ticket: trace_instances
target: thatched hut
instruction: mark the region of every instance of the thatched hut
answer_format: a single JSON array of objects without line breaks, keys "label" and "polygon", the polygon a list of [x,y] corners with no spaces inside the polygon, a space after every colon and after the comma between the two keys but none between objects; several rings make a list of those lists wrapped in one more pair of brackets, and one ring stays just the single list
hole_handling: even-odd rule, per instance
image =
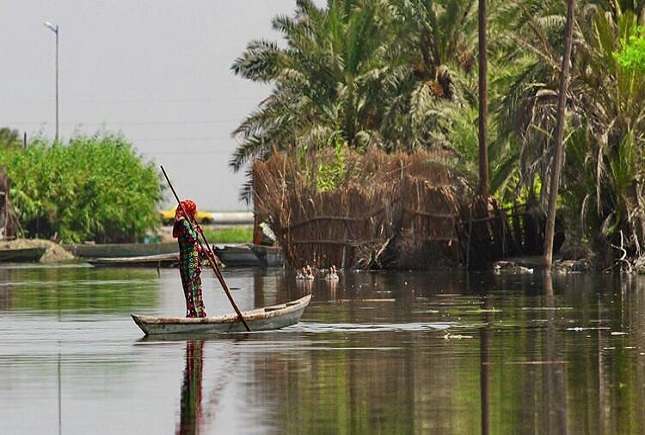
[{"label": "thatched hut", "polygon": [[374,269],[383,268],[407,268],[422,269],[452,266],[464,263],[464,225],[460,224],[470,213],[468,204],[473,195],[467,182],[445,163],[445,157],[426,152],[390,155],[375,150],[360,154],[346,150],[340,151],[327,150],[296,155],[276,153],[266,161],[257,161],[252,168],[254,203],[258,218],[269,223],[290,265],[296,268],[308,263],[322,268],[334,265],[344,268]]}]

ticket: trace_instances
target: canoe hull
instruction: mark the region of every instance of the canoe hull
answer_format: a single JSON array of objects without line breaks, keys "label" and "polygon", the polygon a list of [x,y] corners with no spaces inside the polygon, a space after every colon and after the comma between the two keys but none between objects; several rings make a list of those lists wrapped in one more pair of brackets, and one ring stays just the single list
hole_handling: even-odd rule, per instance
[{"label": "canoe hull", "polygon": [[[202,318],[161,317],[145,316],[138,316],[132,313],[132,318],[146,336],[169,335],[206,335],[227,333],[246,332],[244,325],[235,313],[225,315]],[[283,304],[242,312],[243,317],[252,332],[281,329],[298,323],[311,298],[310,294],[299,299]]]},{"label": "canoe hull", "polygon": [[18,248],[0,249],[0,262],[12,262],[16,263],[21,262],[38,262],[45,252],[47,248],[43,247],[34,247],[32,248]]},{"label": "canoe hull", "polygon": [[149,256],[153,255],[170,254],[178,252],[177,241],[172,242],[156,243],[135,243],[113,244],[83,244],[63,245],[64,248],[75,256],[83,259],[104,258]]},{"label": "canoe hull", "polygon": [[178,267],[179,261],[179,254],[175,251],[174,253],[145,256],[127,257],[118,257],[92,258],[85,261],[96,267],[142,267],[165,268],[174,268]]},{"label": "canoe hull", "polygon": [[277,247],[249,244],[226,244],[213,246],[213,251],[226,267],[278,267],[283,266],[284,262],[281,249]]}]

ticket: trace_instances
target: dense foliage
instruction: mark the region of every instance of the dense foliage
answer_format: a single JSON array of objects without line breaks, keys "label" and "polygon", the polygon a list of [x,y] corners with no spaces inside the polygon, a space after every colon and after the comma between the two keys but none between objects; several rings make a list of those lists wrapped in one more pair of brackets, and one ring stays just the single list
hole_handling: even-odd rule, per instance
[{"label": "dense foliage", "polygon": [[[310,0],[297,0],[294,16],[277,16],[272,24],[284,39],[283,44],[265,40],[252,41],[232,66],[234,73],[248,80],[271,84],[273,93],[233,131],[240,144],[229,164],[237,171],[255,159],[266,160],[273,152],[295,150],[299,153],[342,146],[361,151],[373,146],[388,152],[414,152],[421,149],[447,150],[450,164],[474,180],[477,176],[477,8],[475,0],[328,0],[322,9]],[[562,211],[567,215],[569,238],[593,244],[613,255],[641,256],[645,240],[645,78],[643,72],[643,5],[639,1],[576,1],[569,90],[566,103],[565,158],[561,182]],[[566,20],[566,5],[560,0],[526,0],[511,2],[490,0],[488,11],[488,51],[491,117],[488,121],[491,193],[504,202],[515,202],[519,196],[539,207],[546,207],[555,141],[556,112]],[[251,197],[250,182],[242,197]]]},{"label": "dense foliage", "polygon": [[[639,256],[645,241],[645,163],[643,152],[645,145],[645,77],[636,69],[618,60],[625,57],[625,51],[621,52],[625,40],[635,41],[630,35],[638,35],[639,10],[621,10],[618,3],[578,2],[574,31],[574,39],[567,104],[566,147],[561,190],[570,234],[593,245],[599,251],[608,256]],[[564,7],[561,1],[526,0],[506,7],[507,21],[513,23],[505,33],[505,58],[520,66],[504,83],[508,91],[499,102],[500,125],[517,159],[513,166],[520,182],[517,186],[546,185],[551,176],[557,94],[564,29]],[[533,189],[535,196],[542,199],[548,194],[544,189]]]},{"label": "dense foliage", "polygon": [[340,144],[359,151],[374,146],[390,152],[409,152],[453,146],[447,135],[456,119],[470,117],[471,111],[462,117],[458,113],[472,97],[473,38],[476,22],[472,1],[450,0],[441,2],[441,7],[425,1],[385,2],[378,0],[346,1],[328,1],[325,8],[319,8],[310,0],[298,0],[294,17],[277,16],[272,26],[284,36],[286,47],[264,40],[252,41],[232,66],[234,73],[252,81],[272,83],[273,93],[260,104],[258,110],[250,114],[233,133],[241,143],[230,162],[233,169],[238,170],[255,158],[266,158],[275,150],[311,150],[336,147]]},{"label": "dense foliage", "polygon": [[141,238],[147,230],[159,225],[157,206],[162,194],[159,174],[151,163],[146,164],[134,151],[132,146],[120,135],[102,134],[91,137],[81,136],[73,137],[67,145],[52,145],[41,139],[32,141],[27,148],[15,147],[0,147],[0,165],[5,166],[12,183],[10,194],[14,210],[19,217],[25,235],[29,237],[54,238],[70,243],[92,240],[99,242],[131,242]]},{"label": "dense foliage", "polygon": [[645,26],[637,26],[633,33],[621,40],[622,46],[616,56],[618,63],[623,67],[629,69],[635,69],[645,73]]},{"label": "dense foliage", "polygon": [[16,130],[5,127],[0,128],[0,148],[19,148],[22,144],[19,132]]}]

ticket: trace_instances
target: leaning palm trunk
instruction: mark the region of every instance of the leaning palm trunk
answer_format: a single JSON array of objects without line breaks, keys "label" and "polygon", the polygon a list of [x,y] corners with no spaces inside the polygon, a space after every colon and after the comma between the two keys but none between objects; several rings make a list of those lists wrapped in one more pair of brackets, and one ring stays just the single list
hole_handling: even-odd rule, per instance
[{"label": "leaning palm trunk", "polygon": [[556,204],[558,193],[562,163],[563,153],[563,140],[565,124],[565,108],[569,77],[575,4],[575,0],[567,0],[567,20],[564,53],[562,61],[562,68],[560,74],[560,80],[557,111],[557,124],[555,138],[556,142],[555,147],[553,163],[553,168],[550,185],[547,217],[545,233],[545,241],[544,256],[545,266],[547,270],[551,270],[553,255],[553,242],[555,230]]}]

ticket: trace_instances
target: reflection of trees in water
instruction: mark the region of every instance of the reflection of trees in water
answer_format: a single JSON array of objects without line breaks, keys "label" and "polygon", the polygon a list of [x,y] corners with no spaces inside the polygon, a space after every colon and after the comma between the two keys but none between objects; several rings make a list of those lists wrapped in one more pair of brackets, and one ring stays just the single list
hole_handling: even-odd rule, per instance
[{"label": "reflection of trees in water", "polygon": [[112,312],[129,312],[157,306],[159,301],[159,283],[156,270],[144,268],[132,268],[126,272],[117,269],[86,267],[46,267],[32,268],[14,268],[9,276],[0,276],[6,284],[16,283],[20,290],[11,293],[11,310],[30,310],[46,312],[53,312],[79,310],[99,310],[103,313]]},{"label": "reflection of trees in water", "polygon": [[426,401],[431,400],[434,394],[449,393],[442,385],[438,392],[436,379],[445,378],[443,367],[433,366],[432,358],[428,359],[428,354],[414,350],[415,346],[425,348],[438,337],[432,334],[418,334],[418,339],[399,333],[399,350],[382,349],[383,344],[389,348],[394,338],[375,334],[362,335],[331,332],[323,343],[309,351],[296,348],[291,357],[281,352],[269,352],[261,358],[253,359],[250,397],[266,406],[277,398],[288,400],[268,406],[275,411],[274,421],[276,433],[418,433],[425,423],[432,422],[438,430],[449,427],[443,408],[434,408],[431,415],[423,415],[429,408]]},{"label": "reflection of trees in water", "polygon": [[[482,282],[482,275],[474,275],[473,282],[430,280],[423,274],[420,281],[401,273],[405,288],[395,277],[348,273],[338,284],[337,295],[324,280],[313,281],[316,303],[308,313],[327,326],[324,334],[292,333],[250,334],[250,344],[263,343],[262,351],[243,351],[243,365],[232,365],[250,376],[243,389],[249,400],[249,418],[256,418],[259,411],[263,428],[268,425],[278,433],[452,433],[457,426],[464,433],[567,433],[568,429],[588,433],[642,433],[645,421],[642,415],[644,363],[634,354],[645,348],[645,334],[612,337],[611,331],[645,331],[645,287],[628,284],[622,293],[600,278],[535,276],[490,277],[494,285]],[[213,422],[224,390],[234,370],[219,370],[215,382],[207,378],[208,392],[201,400],[201,431]],[[417,329],[418,324],[436,321],[456,321],[467,328],[463,339],[445,339],[445,330]],[[392,322],[393,330],[348,331],[343,325],[368,325]],[[276,286],[282,301],[286,291],[298,292],[294,278],[290,290]],[[397,303],[372,302],[377,298],[396,299]],[[579,326],[589,330],[581,332],[568,330]]]},{"label": "reflection of trees in water", "polygon": [[523,326],[515,330],[506,329],[504,335],[486,337],[492,347],[502,351],[504,357],[495,359],[497,363],[492,363],[492,379],[503,383],[504,394],[501,399],[493,399],[490,405],[491,421],[491,433],[568,433],[568,398],[566,339],[561,323],[563,294],[555,295],[552,275],[546,273],[541,276],[525,277],[512,276],[496,277],[496,282],[501,283],[500,288],[509,288],[521,289],[521,294],[507,300],[499,299],[495,308],[501,312],[495,318],[501,325],[506,320]]},{"label": "reflection of trees in water", "polygon": [[[0,286],[0,310],[10,310],[12,307],[11,299],[12,291],[12,286],[8,284]],[[11,283],[11,273],[10,269],[0,269],[0,282],[7,283]]]},{"label": "reflection of trees in water", "polygon": [[479,328],[480,348],[480,392],[481,424],[481,431],[482,435],[490,435],[490,419],[491,415],[490,402],[490,365],[491,361],[490,348],[492,337],[491,321],[492,319],[491,313],[490,298],[486,296],[482,297],[483,319],[483,326]]},{"label": "reflection of trees in water", "polygon": [[542,387],[544,394],[542,401],[543,410],[538,413],[537,418],[540,414],[547,419],[542,423],[554,433],[563,434],[568,433],[567,402],[567,386],[564,349],[564,340],[557,334],[557,303],[554,296],[553,279],[551,273],[544,273],[544,307],[547,312],[545,341],[542,351]]},{"label": "reflection of trees in water", "polygon": [[[645,426],[645,415],[642,411],[645,401],[645,391],[642,380],[645,376],[645,364],[634,353],[645,348],[645,341],[641,332],[645,330],[645,322],[642,314],[645,309],[645,283],[641,278],[640,287],[634,277],[592,273],[573,275],[554,275],[554,284],[560,307],[574,306],[577,311],[566,316],[561,311],[556,315],[570,321],[558,329],[558,334],[565,334],[566,339],[559,352],[566,352],[566,397],[571,426],[584,433],[642,433]],[[640,331],[631,335],[629,331]],[[566,327],[570,330],[562,332]]]}]

